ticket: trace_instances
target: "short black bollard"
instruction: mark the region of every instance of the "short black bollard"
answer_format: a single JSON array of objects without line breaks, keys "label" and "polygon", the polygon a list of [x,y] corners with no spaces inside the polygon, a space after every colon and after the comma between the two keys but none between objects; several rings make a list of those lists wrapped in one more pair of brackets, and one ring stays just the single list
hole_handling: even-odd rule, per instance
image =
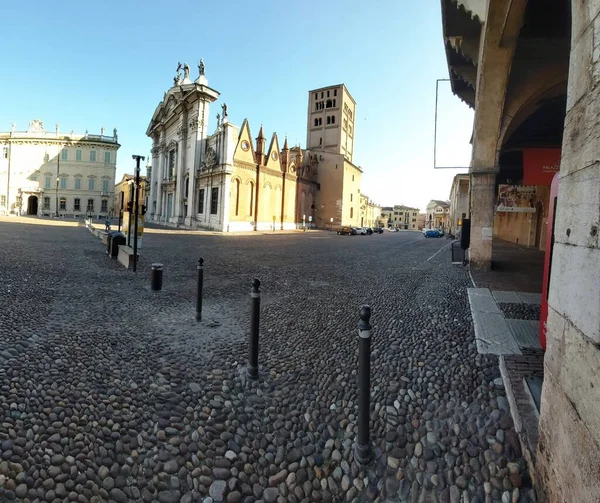
[{"label": "short black bollard", "polygon": [[204,265],[203,267],[204,260],[201,256],[198,260],[197,271],[198,271],[197,284],[196,314],[196,320],[201,322],[202,318],[202,303],[203,281],[203,273]]},{"label": "short black bollard", "polygon": [[370,441],[369,423],[370,415],[370,363],[371,351],[370,347],[371,339],[371,331],[372,327],[369,322],[371,315],[371,309],[367,304],[360,307],[360,319],[358,328],[359,338],[359,368],[358,379],[359,383],[358,406],[358,436],[355,448],[355,459],[362,464],[366,464],[372,459],[372,451]]},{"label": "short black bollard", "polygon": [[151,290],[158,291],[162,290],[163,272],[163,264],[155,263],[151,265]]},{"label": "short black bollard", "polygon": [[251,326],[249,350],[249,362],[247,370],[248,376],[252,379],[258,379],[258,362],[259,340],[259,326],[260,304],[260,287],[261,283],[259,279],[255,278],[252,280],[251,297],[251,315],[250,322]]}]

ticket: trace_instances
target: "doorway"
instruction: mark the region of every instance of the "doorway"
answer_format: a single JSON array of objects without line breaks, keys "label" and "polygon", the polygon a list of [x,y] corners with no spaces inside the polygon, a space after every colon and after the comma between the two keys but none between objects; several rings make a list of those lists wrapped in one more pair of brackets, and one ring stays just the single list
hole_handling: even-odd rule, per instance
[{"label": "doorway", "polygon": [[38,212],[38,197],[32,195],[28,197],[27,208],[27,215],[32,215],[37,216]]},{"label": "doorway", "polygon": [[169,193],[167,196],[167,216],[166,218],[168,222],[172,215],[173,201],[173,193]]},{"label": "doorway", "polygon": [[543,206],[541,202],[536,202],[536,223],[535,244],[535,248],[538,249],[540,248],[542,230],[543,222]]}]

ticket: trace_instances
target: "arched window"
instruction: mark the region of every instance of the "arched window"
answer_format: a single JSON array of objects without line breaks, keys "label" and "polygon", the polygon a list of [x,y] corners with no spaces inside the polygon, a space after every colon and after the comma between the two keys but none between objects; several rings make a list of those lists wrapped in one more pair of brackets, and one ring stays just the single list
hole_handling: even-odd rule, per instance
[{"label": "arched window", "polygon": [[314,122],[314,126],[318,126],[319,125],[318,122],[318,118],[315,118]]},{"label": "arched window", "polygon": [[331,116],[331,124],[335,124],[335,116]]},{"label": "arched window", "polygon": [[326,108],[331,108],[333,105],[333,101],[330,99],[329,98],[326,102]]},{"label": "arched window", "polygon": [[238,216],[239,214],[239,209],[240,189],[240,180],[236,178],[235,187],[236,194],[235,211],[235,215]]},{"label": "arched window", "polygon": [[327,116],[327,124],[331,124],[331,117],[329,116]]},{"label": "arched window", "polygon": [[249,199],[250,203],[249,210],[249,216],[253,216],[254,208],[254,194],[255,186],[253,182],[250,182],[249,187],[250,195]]}]

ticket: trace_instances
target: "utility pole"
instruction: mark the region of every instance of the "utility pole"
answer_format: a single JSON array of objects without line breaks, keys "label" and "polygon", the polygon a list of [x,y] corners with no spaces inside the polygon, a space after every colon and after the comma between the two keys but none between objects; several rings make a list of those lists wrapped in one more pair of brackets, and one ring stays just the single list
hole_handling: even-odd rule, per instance
[{"label": "utility pole", "polygon": [[144,156],[137,155],[133,155],[132,158],[136,160],[135,185],[134,215],[134,239],[133,256],[134,254],[133,263],[133,272],[136,272],[137,266],[137,253],[138,231],[139,202],[140,169],[140,161],[145,160]]}]

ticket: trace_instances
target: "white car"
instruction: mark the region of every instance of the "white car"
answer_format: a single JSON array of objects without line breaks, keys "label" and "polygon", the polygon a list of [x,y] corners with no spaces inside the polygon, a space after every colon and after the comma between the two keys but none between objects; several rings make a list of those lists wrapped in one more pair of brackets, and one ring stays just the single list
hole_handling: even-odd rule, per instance
[{"label": "white car", "polygon": [[366,228],[362,227],[357,227],[356,230],[357,235],[367,235],[367,233]]}]

